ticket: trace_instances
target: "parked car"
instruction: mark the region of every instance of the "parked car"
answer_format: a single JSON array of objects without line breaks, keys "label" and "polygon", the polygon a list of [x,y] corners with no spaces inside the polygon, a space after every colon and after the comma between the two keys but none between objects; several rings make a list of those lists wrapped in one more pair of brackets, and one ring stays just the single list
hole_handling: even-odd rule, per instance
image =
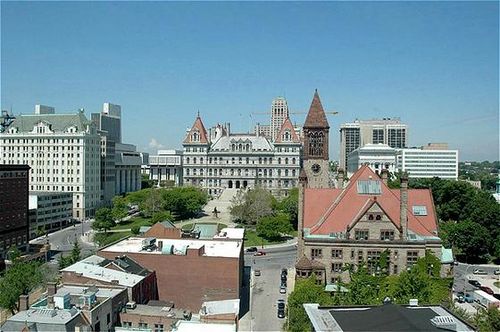
[{"label": "parked car", "polygon": [[247,252],[257,252],[258,248],[257,250],[257,247],[250,247],[245,250]]},{"label": "parked car", "polygon": [[284,285],[280,286],[280,293],[282,294],[286,294],[287,291],[286,286],[282,286]]},{"label": "parked car", "polygon": [[286,278],[285,280],[281,280],[281,286],[283,287],[287,287],[287,283]]},{"label": "parked car", "polygon": [[498,269],[494,271],[494,275],[500,275],[500,269]]},{"label": "parked car", "polygon": [[486,286],[483,286],[479,287],[479,288],[488,294],[493,295],[494,295],[494,293],[492,289]]},{"label": "parked car", "polygon": [[473,274],[478,275],[487,275],[487,272],[485,270],[479,269],[475,269],[473,272]]},{"label": "parked car", "polygon": [[281,276],[281,282],[286,282],[287,278],[287,276],[283,274]]},{"label": "parked car", "polygon": [[261,275],[261,271],[259,270],[255,270],[254,273],[255,276],[260,276]]},{"label": "parked car", "polygon": [[279,309],[283,309],[284,311],[285,307],[285,301],[283,299],[279,299],[277,303],[278,310]]},{"label": "parked car", "polygon": [[457,300],[459,303],[463,303],[464,301],[464,294],[465,296],[464,292],[460,292],[458,293],[457,294]]},{"label": "parked car", "polygon": [[471,303],[475,302],[474,301],[474,299],[472,295],[467,293],[467,294],[464,295],[464,302]]},{"label": "parked car", "polygon": [[284,318],[285,316],[285,310],[283,309],[278,309],[277,316],[279,318]]},{"label": "parked car", "polygon": [[283,275],[287,276],[288,272],[286,268],[282,268],[281,273],[281,275]]},{"label": "parked car", "polygon": [[473,279],[469,280],[468,279],[469,284],[470,284],[478,288],[481,287],[480,281],[479,283],[477,280],[471,280]]},{"label": "parked car", "polygon": [[258,251],[256,252],[255,252],[254,256],[262,256],[267,254],[263,251]]}]

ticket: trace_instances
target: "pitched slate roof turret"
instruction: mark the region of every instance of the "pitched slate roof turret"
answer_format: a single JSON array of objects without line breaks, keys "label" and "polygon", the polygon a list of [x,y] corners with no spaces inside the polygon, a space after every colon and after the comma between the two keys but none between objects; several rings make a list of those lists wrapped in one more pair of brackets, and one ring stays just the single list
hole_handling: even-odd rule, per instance
[{"label": "pitched slate roof turret", "polygon": [[[207,144],[208,142],[208,135],[200,116],[198,111],[198,114],[194,123],[183,143],[196,143]],[[195,135],[192,135],[196,133],[200,136],[196,140],[194,136]]]},{"label": "pitched slate roof turret", "polygon": [[[295,132],[294,128],[289,118],[287,117],[282,125],[278,134],[276,138],[275,143],[299,143],[301,142],[299,138]],[[290,138],[288,141],[284,141],[283,138],[286,131],[290,131]]]},{"label": "pitched slate roof turret", "polygon": [[303,128],[330,128],[322,105],[320,99],[318,92],[315,90],[314,96],[308,113]]}]

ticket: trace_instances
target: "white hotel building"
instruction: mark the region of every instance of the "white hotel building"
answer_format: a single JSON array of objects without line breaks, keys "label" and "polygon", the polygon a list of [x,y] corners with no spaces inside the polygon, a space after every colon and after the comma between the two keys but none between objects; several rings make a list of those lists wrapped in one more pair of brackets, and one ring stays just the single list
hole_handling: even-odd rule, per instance
[{"label": "white hotel building", "polygon": [[446,144],[430,144],[420,148],[402,149],[396,151],[396,159],[397,169],[399,170],[408,172],[408,176],[411,178],[427,178],[438,177],[444,179],[449,179],[458,180],[458,150],[449,150]]},{"label": "white hotel building", "polygon": [[73,192],[73,217],[80,220],[93,215],[100,200],[101,190],[100,183],[100,138],[94,125],[87,119],[82,111],[72,114],[55,114],[55,108],[37,105],[35,109],[35,114],[27,115],[20,115],[0,133],[0,164],[26,164],[30,166],[29,185],[29,191],[62,192]]}]

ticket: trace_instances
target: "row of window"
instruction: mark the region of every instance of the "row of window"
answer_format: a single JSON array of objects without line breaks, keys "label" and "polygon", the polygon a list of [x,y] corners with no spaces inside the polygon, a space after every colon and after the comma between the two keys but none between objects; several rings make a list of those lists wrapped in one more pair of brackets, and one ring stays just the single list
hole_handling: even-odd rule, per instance
[{"label": "row of window", "polygon": [[[149,323],[140,322],[136,325],[138,326],[133,326],[132,322],[124,321],[122,321],[121,326],[127,328],[131,328],[146,329],[150,328],[148,324]],[[163,332],[164,330],[164,325],[162,324],[154,324],[154,327],[153,332]]]},{"label": "row of window", "polygon": [[27,236],[25,235],[21,236],[16,237],[18,238],[14,237],[11,239],[7,239],[0,241],[0,250],[5,251],[6,251],[13,245],[21,246],[22,245],[27,243]]},{"label": "row of window", "polygon": [[[255,176],[255,172],[251,170],[247,169],[241,170],[243,169],[226,169],[224,173],[222,169],[214,169],[208,168],[208,176],[221,176],[225,175],[232,176],[238,175],[236,176]],[[284,176],[287,177],[289,176],[296,177],[298,172],[294,169],[290,170],[286,169],[283,170],[279,169],[276,171],[278,177]],[[205,175],[204,169],[196,169],[185,168],[185,175],[188,176]],[[263,171],[259,169],[259,176],[268,177],[266,176],[273,177],[273,169],[264,169]]]},{"label": "row of window", "polygon": [[[282,164],[282,160],[284,164],[291,164],[293,165],[297,164],[298,158],[283,158],[279,157],[276,159],[278,164]],[[202,156],[198,159],[194,156],[191,160],[190,157],[186,157],[185,164],[204,164],[204,159]],[[216,158],[208,157],[208,165],[219,164],[223,164],[224,159],[222,157]],[[273,159],[270,156],[269,158],[265,157],[259,157],[258,162],[260,164],[272,164]],[[244,158],[240,157],[238,159],[238,164],[252,164],[255,162],[250,163],[250,158],[248,157]],[[237,159],[233,157],[231,159],[231,164],[235,164]],[[225,160],[226,164],[229,164],[229,159]],[[242,162],[245,161],[245,163]]]},{"label": "row of window", "polygon": [[[368,229],[355,229],[354,239],[357,240],[366,240],[370,239],[370,234]],[[394,240],[394,230],[380,230],[380,234],[379,239],[382,240]],[[376,215],[379,216],[381,215]]]}]

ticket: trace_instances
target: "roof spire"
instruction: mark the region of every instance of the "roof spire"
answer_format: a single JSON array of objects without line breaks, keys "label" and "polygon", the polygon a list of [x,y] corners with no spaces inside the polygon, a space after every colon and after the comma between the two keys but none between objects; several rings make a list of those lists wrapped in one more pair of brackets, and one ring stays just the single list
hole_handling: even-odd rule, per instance
[{"label": "roof spire", "polygon": [[198,119],[200,116],[200,112],[198,108],[197,115]]},{"label": "roof spire", "polygon": [[320,98],[316,88],[315,93],[308,113],[303,128],[330,128],[322,105],[320,99]]}]

